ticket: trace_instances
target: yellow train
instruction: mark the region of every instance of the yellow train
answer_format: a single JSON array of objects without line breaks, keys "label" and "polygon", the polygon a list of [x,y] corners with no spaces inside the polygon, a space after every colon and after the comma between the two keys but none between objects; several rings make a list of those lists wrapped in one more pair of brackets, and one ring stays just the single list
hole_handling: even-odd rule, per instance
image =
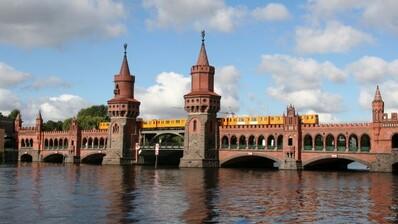
[{"label": "yellow train", "polygon": [[[277,125],[284,124],[283,116],[245,116],[243,117],[234,117],[218,118],[218,122],[220,126],[241,125]],[[138,120],[138,124],[140,128],[145,129],[154,129],[161,128],[159,129],[168,128],[184,128],[186,123],[186,119],[153,119],[149,120]],[[319,118],[317,114],[308,114],[299,116],[302,124],[319,124]],[[109,128],[109,122],[101,122],[99,125],[99,129],[103,130]]]}]

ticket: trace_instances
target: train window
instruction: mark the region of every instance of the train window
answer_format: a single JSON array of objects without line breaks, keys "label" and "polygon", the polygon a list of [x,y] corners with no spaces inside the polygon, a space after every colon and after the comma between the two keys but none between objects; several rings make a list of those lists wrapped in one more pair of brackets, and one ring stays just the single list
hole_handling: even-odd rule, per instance
[{"label": "train window", "polygon": [[253,117],[252,116],[251,121],[256,121],[256,119],[257,118]]}]

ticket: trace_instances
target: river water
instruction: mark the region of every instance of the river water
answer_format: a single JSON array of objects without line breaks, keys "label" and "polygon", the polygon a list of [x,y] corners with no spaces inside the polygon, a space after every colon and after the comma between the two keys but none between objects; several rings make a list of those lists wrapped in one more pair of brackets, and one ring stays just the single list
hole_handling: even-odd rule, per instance
[{"label": "river water", "polygon": [[398,223],[398,176],[389,173],[292,171],[270,171],[262,169],[194,169],[160,168],[156,170],[151,167],[116,166],[65,165],[32,163],[15,165],[0,165],[0,223],[153,223],[331,223]]}]

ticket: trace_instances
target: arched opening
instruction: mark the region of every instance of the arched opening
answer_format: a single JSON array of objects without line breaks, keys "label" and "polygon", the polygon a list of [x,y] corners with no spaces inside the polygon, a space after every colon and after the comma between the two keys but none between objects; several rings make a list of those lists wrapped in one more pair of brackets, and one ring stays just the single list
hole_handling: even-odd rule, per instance
[{"label": "arched opening", "polygon": [[265,139],[263,135],[260,135],[258,138],[257,144],[257,148],[260,149],[264,149],[266,145]]},{"label": "arched opening", "polygon": [[87,148],[87,138],[83,138],[82,144],[82,148]]},{"label": "arched opening", "polygon": [[268,136],[267,143],[267,149],[274,149],[275,147],[275,139],[273,135],[269,135],[271,136]]},{"label": "arched opening", "polygon": [[193,131],[196,132],[197,128],[197,122],[195,119],[193,122]]},{"label": "arched opening", "polygon": [[367,165],[347,158],[332,158],[328,157],[330,158],[324,158],[317,160],[314,161],[304,165],[304,169],[307,170],[313,170],[334,171],[369,171],[369,169]]},{"label": "arched opening", "polygon": [[237,147],[237,138],[234,134],[231,138],[231,143],[230,148],[232,149],[236,149]]},{"label": "arched opening", "polygon": [[171,133],[166,133],[155,136],[150,142],[150,145],[154,145],[157,143],[158,143],[162,146],[178,147],[182,147],[184,143],[184,141],[183,137],[177,134]]},{"label": "arched opening", "polygon": [[92,148],[98,148],[99,144],[98,138],[96,136],[94,139],[93,145],[95,146]]},{"label": "arched opening", "polygon": [[54,146],[53,143],[53,139],[50,139],[49,143],[49,147],[51,150]]},{"label": "arched opening", "polygon": [[337,150],[340,151],[345,151],[346,149],[346,138],[343,134],[339,134],[341,135],[338,135],[337,140]]},{"label": "arched opening", "polygon": [[396,164],[395,162],[392,166],[392,171],[394,174],[398,174],[398,161]]},{"label": "arched opening", "polygon": [[64,161],[64,156],[61,154],[52,154],[50,155],[49,155],[43,159],[43,162],[54,163],[63,163]]},{"label": "arched opening", "polygon": [[357,151],[358,149],[358,139],[356,135],[354,134],[353,134],[349,136],[349,151]]},{"label": "arched opening", "polygon": [[45,139],[44,144],[45,149],[48,149],[49,145],[48,139]]},{"label": "arched opening", "polygon": [[21,147],[25,147],[25,143],[24,139],[21,139]]},{"label": "arched opening", "polygon": [[54,148],[58,148],[58,139],[54,139]]},{"label": "arched opening", "polygon": [[32,162],[33,159],[31,155],[27,154],[23,154],[20,159],[21,162]]},{"label": "arched opening", "polygon": [[92,148],[93,144],[93,141],[91,137],[88,139],[88,148]]},{"label": "arched opening", "polygon": [[100,148],[104,148],[105,143],[104,138],[101,137],[99,141],[99,146]]},{"label": "arched opening", "polygon": [[239,142],[239,149],[246,149],[247,146],[246,137],[242,135],[241,137],[240,135]]},{"label": "arched opening", "polygon": [[255,149],[256,147],[256,141],[255,143],[256,138],[252,135],[250,137],[249,135],[248,142],[248,148],[251,149]]},{"label": "arched opening", "polygon": [[222,168],[259,168],[274,169],[278,169],[278,165],[277,162],[271,159],[265,157],[257,156],[242,156],[240,157],[234,158],[223,163],[221,165]]},{"label": "arched opening", "polygon": [[328,136],[327,134],[326,141],[326,151],[334,151],[335,147],[334,136],[330,134]]},{"label": "arched opening", "polygon": [[96,154],[92,154],[85,157],[81,160],[81,163],[89,164],[100,165],[102,164],[103,158],[106,155],[102,153],[94,153]]},{"label": "arched opening", "polygon": [[393,149],[397,150],[398,148],[398,133],[394,134],[392,137],[392,141],[391,139],[392,143],[391,141],[392,146],[392,150]]},{"label": "arched opening", "polygon": [[59,139],[59,148],[64,148],[63,141],[63,139]]},{"label": "arched opening", "polygon": [[319,134],[317,136],[316,134],[315,141],[315,150],[320,151],[322,151],[324,147],[323,136]]},{"label": "arched opening", "polygon": [[33,147],[33,139],[30,139],[29,142],[29,147]]},{"label": "arched opening", "polygon": [[68,148],[68,141],[66,137],[64,140],[64,148]]},{"label": "arched opening", "polygon": [[222,148],[226,149],[229,148],[229,140],[227,136],[223,136],[222,139],[221,143],[222,141]]},{"label": "arched opening", "polygon": [[305,145],[303,146],[304,150],[312,150],[313,146],[312,139],[311,135],[307,134],[308,135],[305,135],[303,143]]},{"label": "arched opening", "polygon": [[360,142],[360,150],[363,152],[369,152],[371,148],[371,145],[370,138],[367,134],[363,134],[361,137]]},{"label": "arched opening", "polygon": [[283,135],[279,135],[277,139],[277,149],[282,149],[283,147]]}]

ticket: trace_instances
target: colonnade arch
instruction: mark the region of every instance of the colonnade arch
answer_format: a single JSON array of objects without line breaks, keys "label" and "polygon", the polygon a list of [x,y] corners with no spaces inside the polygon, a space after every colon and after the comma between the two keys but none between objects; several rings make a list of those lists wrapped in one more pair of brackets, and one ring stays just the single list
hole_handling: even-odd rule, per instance
[{"label": "colonnade arch", "polygon": [[229,136],[226,135],[222,135],[220,140],[221,142],[221,148],[226,149],[255,149],[260,150],[264,149],[273,150],[279,149],[279,150],[283,148],[283,135],[268,135],[266,138],[263,134],[257,135],[250,134],[252,135],[233,135]]},{"label": "colonnade arch", "polygon": [[66,138],[45,138],[44,141],[44,149],[67,149],[68,147],[68,139]]},{"label": "colonnade arch", "polygon": [[[303,149],[306,151],[314,150],[317,151],[338,151],[361,152],[369,152],[371,149],[371,140],[368,133],[364,133],[360,135],[353,133],[348,135],[340,134],[334,135],[330,133],[312,135],[308,133],[302,135],[304,136],[302,140],[303,144]],[[397,142],[398,140],[398,133],[397,135]]]},{"label": "colonnade arch", "polygon": [[22,140],[21,138],[20,145],[22,148],[32,148],[33,146],[33,139],[31,138],[23,138]]},{"label": "colonnade arch", "polygon": [[81,148],[84,149],[91,149],[106,148],[107,142],[107,138],[101,137],[84,137],[82,140]]}]

